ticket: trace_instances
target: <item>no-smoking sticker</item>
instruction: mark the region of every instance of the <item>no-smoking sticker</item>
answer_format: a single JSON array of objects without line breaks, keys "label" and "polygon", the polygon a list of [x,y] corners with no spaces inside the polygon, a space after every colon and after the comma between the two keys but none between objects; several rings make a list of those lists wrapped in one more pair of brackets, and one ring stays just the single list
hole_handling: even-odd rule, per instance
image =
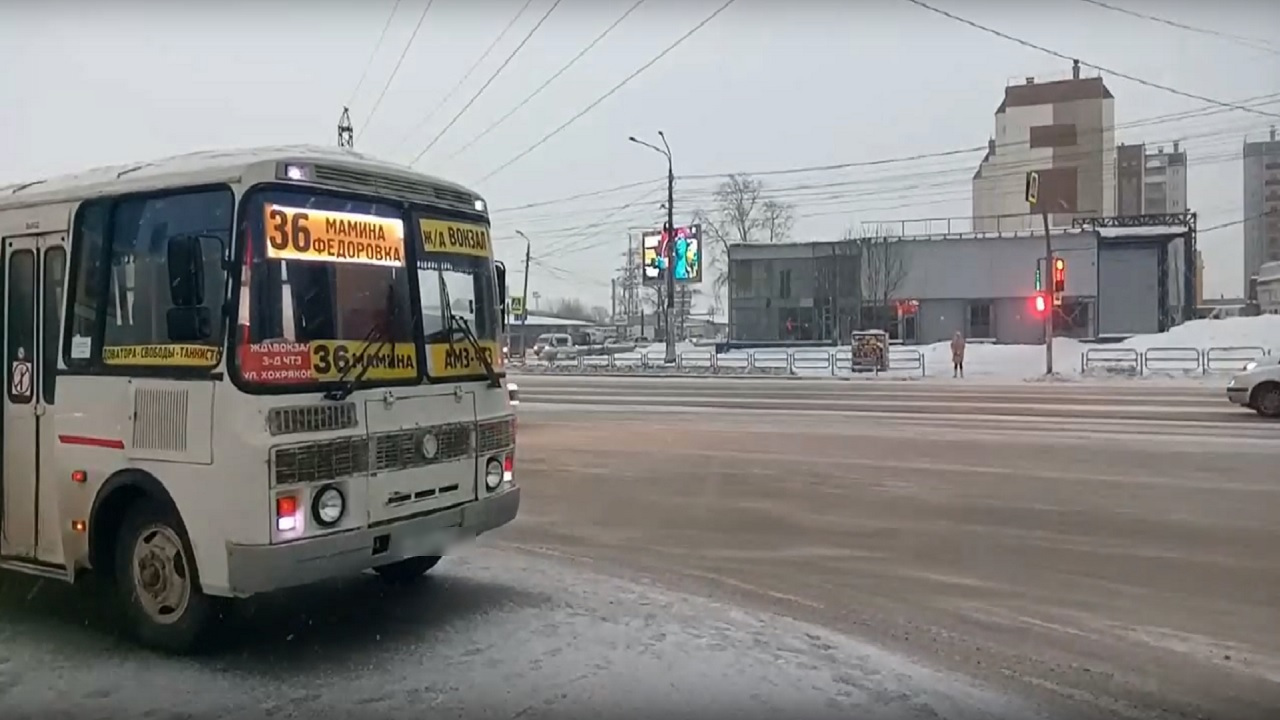
[{"label": "no-smoking sticker", "polygon": [[19,360],[12,363],[11,374],[11,394],[17,397],[26,397],[30,396],[32,387],[32,366],[30,362],[23,361]]}]

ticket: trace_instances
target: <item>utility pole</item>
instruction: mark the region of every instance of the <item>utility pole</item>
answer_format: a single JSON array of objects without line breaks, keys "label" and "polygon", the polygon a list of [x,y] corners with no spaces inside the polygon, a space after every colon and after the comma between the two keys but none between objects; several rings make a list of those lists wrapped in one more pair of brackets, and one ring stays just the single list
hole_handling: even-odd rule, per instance
[{"label": "utility pole", "polygon": [[664,253],[666,261],[665,303],[666,349],[664,363],[674,364],[676,359],[674,323],[675,307],[675,279],[674,275],[675,259],[674,188],[674,175],[672,155],[664,133],[660,130],[658,134],[663,143],[662,148],[640,140],[633,136],[629,138],[630,141],[652,149],[665,157],[668,165],[667,220],[663,235],[666,242]]},{"label": "utility pole", "polygon": [[526,331],[527,319],[529,312],[529,300],[528,293],[531,253],[531,241],[522,231],[516,230],[517,235],[526,240],[526,251],[524,259],[524,271],[522,297],[523,312],[521,318],[521,348],[523,353],[526,347],[527,337]]},{"label": "utility pole", "polygon": [[338,146],[341,148],[346,148],[350,149],[354,147],[354,130],[349,113],[349,108],[344,106],[338,125]]}]

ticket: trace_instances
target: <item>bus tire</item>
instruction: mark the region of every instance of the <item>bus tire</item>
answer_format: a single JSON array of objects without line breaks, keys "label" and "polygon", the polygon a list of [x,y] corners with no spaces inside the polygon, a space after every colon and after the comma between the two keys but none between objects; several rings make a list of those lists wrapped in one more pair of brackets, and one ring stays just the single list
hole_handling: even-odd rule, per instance
[{"label": "bus tire", "polygon": [[441,556],[420,556],[412,557],[374,568],[375,573],[386,582],[393,585],[403,585],[412,583],[433,569],[441,561]]},{"label": "bus tire", "polygon": [[173,654],[185,654],[199,650],[215,615],[214,600],[202,593],[190,543],[178,513],[171,505],[146,498],[134,503],[123,520],[116,545],[115,576],[130,632],[141,645]]}]

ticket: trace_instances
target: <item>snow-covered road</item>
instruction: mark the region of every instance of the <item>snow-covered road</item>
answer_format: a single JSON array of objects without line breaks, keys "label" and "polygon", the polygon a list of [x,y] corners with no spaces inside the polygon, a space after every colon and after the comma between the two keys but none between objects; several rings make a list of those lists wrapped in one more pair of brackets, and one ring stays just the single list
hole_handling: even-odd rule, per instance
[{"label": "snow-covered road", "polygon": [[371,577],[296,591],[250,603],[230,620],[220,652],[208,657],[181,660],[154,655],[114,638],[110,616],[90,594],[59,585],[11,576],[0,578],[0,716],[7,720],[46,718],[235,718],[288,717],[473,718],[726,717],[959,718],[1036,717],[1012,702],[832,632],[775,616],[749,612],[619,579],[607,579],[561,560],[475,547],[462,557],[448,559],[430,579],[410,591],[391,591]]}]

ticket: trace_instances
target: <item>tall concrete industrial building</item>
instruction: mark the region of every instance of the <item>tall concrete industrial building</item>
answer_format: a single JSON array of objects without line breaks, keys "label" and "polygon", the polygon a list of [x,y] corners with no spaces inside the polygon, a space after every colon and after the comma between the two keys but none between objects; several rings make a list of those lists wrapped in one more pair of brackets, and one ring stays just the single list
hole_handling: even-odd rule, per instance
[{"label": "tall concrete industrial building", "polygon": [[1168,213],[1179,213],[1188,211],[1187,192],[1187,158],[1179,143],[1174,141],[1171,152],[1166,152],[1164,146],[1159,146],[1152,153],[1146,145],[1120,145],[1116,151],[1116,214],[1123,216]]},{"label": "tall concrete industrial building", "polygon": [[[1258,296],[1257,280],[1265,263],[1280,262],[1280,141],[1273,126],[1268,141],[1246,142],[1243,149],[1243,208],[1245,220],[1243,227],[1244,258],[1243,277],[1246,296]],[[1277,272],[1267,272],[1268,280]]]},{"label": "tall concrete industrial building", "polygon": [[1024,193],[1026,172],[1033,170],[1040,172],[1040,202],[1056,209],[1049,218],[1053,226],[1068,226],[1074,218],[1115,215],[1115,165],[1114,96],[1100,77],[1081,78],[1079,63],[1073,65],[1071,79],[1041,83],[1030,77],[1022,84],[1008,86],[995,115],[995,134],[972,182],[972,208],[974,232],[1031,230],[1040,227],[1040,217],[1029,215]]}]

